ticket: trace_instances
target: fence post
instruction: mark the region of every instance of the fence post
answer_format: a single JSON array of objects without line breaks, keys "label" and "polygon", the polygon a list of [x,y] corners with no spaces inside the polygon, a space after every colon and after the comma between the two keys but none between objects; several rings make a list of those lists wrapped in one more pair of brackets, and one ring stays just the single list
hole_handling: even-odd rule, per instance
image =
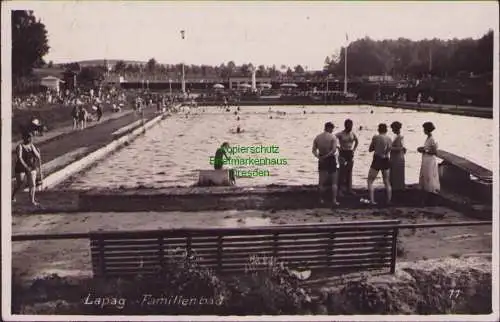
[{"label": "fence post", "polygon": [[334,245],[335,233],[336,232],[332,231],[329,238],[327,252],[327,263],[328,269],[331,265],[331,257],[332,257],[334,253],[333,251]]},{"label": "fence post", "polygon": [[398,231],[398,227],[394,227],[393,232],[392,250],[391,259],[391,267],[390,271],[392,275],[393,273],[394,275],[396,266],[397,248],[397,241]]},{"label": "fence post", "polygon": [[164,251],[164,238],[165,237],[161,236],[158,238],[158,242],[159,252],[158,251],[159,262],[161,270],[164,270],[165,268],[165,263],[164,258],[165,260]]},{"label": "fence post", "polygon": [[221,272],[223,264],[222,265],[223,257],[223,253],[222,249],[223,245],[223,236],[221,235],[219,235],[217,241],[217,247],[218,255],[217,253],[218,258],[217,261],[218,267],[218,271]]},{"label": "fence post", "polygon": [[102,237],[98,237],[99,251],[100,272],[101,276],[105,276],[106,274],[106,269],[104,251],[105,253],[104,245],[104,241]]},{"label": "fence post", "polygon": [[275,260],[278,260],[278,255],[279,248],[278,250],[279,244],[279,235],[278,233],[274,233],[273,236],[274,236],[273,243],[273,258],[274,256]]},{"label": "fence post", "polygon": [[186,241],[186,251],[189,258],[192,254],[192,236],[190,235],[188,235]]}]

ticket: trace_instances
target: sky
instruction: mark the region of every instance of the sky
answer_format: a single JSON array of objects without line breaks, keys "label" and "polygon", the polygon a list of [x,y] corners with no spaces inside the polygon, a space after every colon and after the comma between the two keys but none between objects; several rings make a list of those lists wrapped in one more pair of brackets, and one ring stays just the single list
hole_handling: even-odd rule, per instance
[{"label": "sky", "polygon": [[[326,56],[333,54],[346,44],[346,33],[350,41],[368,36],[373,39],[393,39],[401,37],[417,40],[428,38],[478,38],[498,24],[498,6],[495,1],[485,2],[332,2],[327,1],[307,2],[170,2],[94,1],[47,1],[29,2],[16,1],[7,4],[12,8],[30,10],[45,24],[48,31],[50,51],[45,60],[57,63],[93,59],[117,59],[146,61],[154,57],[159,63],[172,64],[180,63],[217,65],[233,60],[236,64],[249,63],[260,65],[293,66],[300,64],[310,70],[321,69]],[[180,30],[185,30],[186,39],[182,40]]]}]

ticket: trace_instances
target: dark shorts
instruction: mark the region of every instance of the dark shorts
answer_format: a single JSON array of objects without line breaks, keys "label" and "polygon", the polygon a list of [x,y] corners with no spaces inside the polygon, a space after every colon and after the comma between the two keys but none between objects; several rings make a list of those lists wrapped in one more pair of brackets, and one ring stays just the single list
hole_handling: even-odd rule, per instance
[{"label": "dark shorts", "polygon": [[340,150],[338,155],[347,161],[352,162],[353,160],[354,152],[351,150]]},{"label": "dark shorts", "polygon": [[318,161],[318,171],[322,172],[335,173],[337,170],[337,166],[336,157],[335,159],[334,155],[323,160]]},{"label": "dark shorts", "polygon": [[354,152],[351,150],[340,150],[339,153],[339,159],[344,160],[340,162],[344,164],[341,164],[345,166],[346,166],[354,164],[353,163]]},{"label": "dark shorts", "polygon": [[371,166],[372,169],[379,171],[387,170],[390,169],[390,159],[386,157],[381,157],[377,155],[374,155],[373,160]]}]

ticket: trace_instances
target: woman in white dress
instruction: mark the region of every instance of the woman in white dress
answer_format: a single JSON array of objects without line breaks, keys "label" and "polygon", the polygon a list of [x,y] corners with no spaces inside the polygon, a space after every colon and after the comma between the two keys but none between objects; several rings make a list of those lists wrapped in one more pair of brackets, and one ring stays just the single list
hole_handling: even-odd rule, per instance
[{"label": "woman in white dress", "polygon": [[433,130],[435,129],[434,125],[430,122],[425,122],[423,125],[424,132],[427,136],[424,146],[417,149],[418,152],[422,153],[422,160],[420,172],[419,182],[420,188],[424,191],[432,193],[438,193],[440,189],[440,185],[438,167],[438,163],[436,157],[438,147],[437,143],[432,135]]}]

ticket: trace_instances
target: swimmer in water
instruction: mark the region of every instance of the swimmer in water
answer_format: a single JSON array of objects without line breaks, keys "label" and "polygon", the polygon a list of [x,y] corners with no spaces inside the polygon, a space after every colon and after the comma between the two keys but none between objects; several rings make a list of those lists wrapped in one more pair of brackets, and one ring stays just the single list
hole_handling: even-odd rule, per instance
[{"label": "swimmer in water", "polygon": [[239,125],[236,130],[237,133],[241,133],[241,129]]},{"label": "swimmer in water", "polygon": [[235,110],[234,115],[237,115],[239,113],[236,111]]},{"label": "swimmer in water", "polygon": [[240,119],[239,115],[237,118],[238,122]]},{"label": "swimmer in water", "polygon": [[363,128],[363,126],[359,126],[359,130],[362,130]]},{"label": "swimmer in water", "polygon": [[371,110],[370,114],[373,114],[374,112],[375,111]]}]

